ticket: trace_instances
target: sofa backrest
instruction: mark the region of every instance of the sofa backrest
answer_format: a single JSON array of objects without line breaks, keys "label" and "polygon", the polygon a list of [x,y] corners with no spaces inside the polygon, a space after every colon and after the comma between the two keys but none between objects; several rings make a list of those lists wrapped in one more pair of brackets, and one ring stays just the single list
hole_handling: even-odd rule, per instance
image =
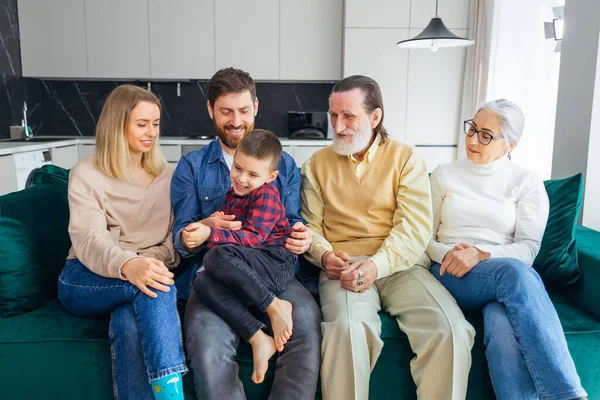
[{"label": "sofa backrest", "polygon": [[23,190],[5,195],[0,197],[0,313],[5,317],[21,314],[37,308],[47,300],[56,296],[57,290],[57,278],[64,265],[70,246],[68,231],[69,213],[67,195],[67,182],[41,183]]}]

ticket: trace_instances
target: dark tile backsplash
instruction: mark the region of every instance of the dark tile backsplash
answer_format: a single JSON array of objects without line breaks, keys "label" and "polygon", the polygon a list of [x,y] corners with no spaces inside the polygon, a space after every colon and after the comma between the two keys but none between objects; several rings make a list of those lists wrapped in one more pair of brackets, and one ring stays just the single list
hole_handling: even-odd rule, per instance
[{"label": "dark tile backsplash", "polygon": [[19,34],[17,7],[17,0],[0,0],[0,139],[5,139],[9,137],[9,126],[16,124],[20,125],[22,117],[22,106],[25,96],[25,81],[20,77],[21,73],[21,64]]},{"label": "dark tile backsplash", "polygon": [[[63,135],[94,136],[95,124],[105,99],[116,86],[128,82],[100,81],[41,81],[42,103],[42,128],[33,128],[36,135]],[[332,87],[331,83],[283,83],[257,83],[257,96],[259,100],[259,110],[256,120],[257,127],[271,130],[280,136],[287,137],[287,111],[325,111],[329,108],[327,99]],[[151,84],[151,89],[160,99],[163,105],[163,111],[161,117],[161,133],[166,136],[190,136],[211,133],[215,130],[206,108],[206,81],[180,82],[180,96],[177,95],[177,82],[156,82]],[[146,83],[130,82],[145,87]]]}]

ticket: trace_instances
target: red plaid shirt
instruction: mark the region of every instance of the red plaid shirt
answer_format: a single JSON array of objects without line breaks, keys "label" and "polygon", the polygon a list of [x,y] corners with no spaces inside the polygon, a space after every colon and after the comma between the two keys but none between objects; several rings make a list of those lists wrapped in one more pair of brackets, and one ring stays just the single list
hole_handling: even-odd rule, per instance
[{"label": "red plaid shirt", "polygon": [[226,244],[248,247],[273,246],[285,247],[286,239],[291,236],[292,229],[286,216],[285,209],[280,200],[279,192],[274,183],[262,185],[246,196],[237,196],[231,187],[226,194],[222,211],[227,215],[235,215],[237,220],[243,222],[240,230],[231,230],[216,228],[211,228],[211,233],[207,247],[211,248],[217,245]]}]

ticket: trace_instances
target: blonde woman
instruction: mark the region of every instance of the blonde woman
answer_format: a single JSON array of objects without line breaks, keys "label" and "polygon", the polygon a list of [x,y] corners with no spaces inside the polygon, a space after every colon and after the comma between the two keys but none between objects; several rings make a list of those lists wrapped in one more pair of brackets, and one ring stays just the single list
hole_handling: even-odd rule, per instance
[{"label": "blonde woman", "polygon": [[158,141],[161,106],[157,97],[147,90],[131,85],[121,85],[109,95],[103,108],[96,129],[96,151],[94,155],[81,160],[70,172],[68,196],[70,211],[69,231],[72,247],[65,266],[59,278],[59,299],[70,313],[83,317],[96,317],[111,314],[110,334],[112,346],[114,389],[115,397],[121,399],[183,399],[181,375],[187,371],[182,346],[180,323],[176,307],[176,294],[171,267],[177,266],[178,258],[171,241],[172,216],[169,190],[173,169],[165,160],[160,151]]}]

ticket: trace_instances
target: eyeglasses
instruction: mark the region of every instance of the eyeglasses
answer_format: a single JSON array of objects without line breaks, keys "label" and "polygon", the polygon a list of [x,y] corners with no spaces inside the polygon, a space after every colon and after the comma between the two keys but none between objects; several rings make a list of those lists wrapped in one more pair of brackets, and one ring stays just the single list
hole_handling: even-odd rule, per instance
[{"label": "eyeglasses", "polygon": [[488,132],[477,130],[473,124],[473,119],[464,121],[464,132],[467,136],[471,137],[477,133],[477,138],[480,143],[484,145],[489,145],[493,139],[504,138],[504,136],[496,135]]}]

